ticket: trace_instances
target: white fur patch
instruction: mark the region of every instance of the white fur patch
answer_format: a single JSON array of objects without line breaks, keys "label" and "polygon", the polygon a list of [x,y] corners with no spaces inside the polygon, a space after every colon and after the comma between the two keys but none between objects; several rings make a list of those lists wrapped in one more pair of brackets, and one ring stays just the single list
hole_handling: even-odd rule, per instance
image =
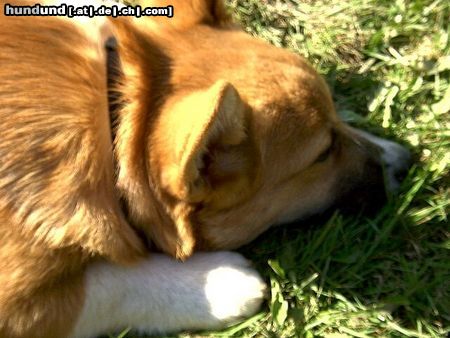
[{"label": "white fur patch", "polygon": [[89,267],[86,276],[86,297],[84,307],[72,334],[73,338],[89,337],[129,327],[146,333],[169,332],[190,329],[214,329],[221,328],[241,318],[250,316],[258,310],[264,297],[266,286],[256,271],[249,266],[249,262],[239,254],[228,252],[218,252],[214,253],[197,253],[185,262],[180,262],[160,254],[154,254],[147,260],[134,267],[121,267],[104,262],[97,263]]},{"label": "white fur patch", "polygon": [[407,168],[408,164],[410,161],[410,154],[408,150],[404,147],[399,144],[373,135],[364,131],[352,128],[355,132],[373,144],[377,145],[382,151],[381,158],[386,170],[386,176],[388,188],[392,191],[398,190],[400,183],[396,177],[396,174],[406,168]]}]

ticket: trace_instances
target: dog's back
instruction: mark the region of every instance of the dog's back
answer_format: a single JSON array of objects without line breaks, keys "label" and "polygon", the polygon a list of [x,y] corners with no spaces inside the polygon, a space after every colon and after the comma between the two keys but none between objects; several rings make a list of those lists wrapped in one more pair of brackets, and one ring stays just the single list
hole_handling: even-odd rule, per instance
[{"label": "dog's back", "polygon": [[[99,29],[96,36],[88,36],[87,30],[79,29],[67,20],[54,17],[11,17],[2,15],[0,19],[0,134],[0,145],[0,337],[48,337],[50,331],[56,337],[64,336],[72,315],[79,310],[78,299],[82,296],[81,279],[84,263],[89,256],[100,254],[119,261],[130,261],[139,254],[140,243],[126,223],[114,196],[114,182],[105,76],[105,54]],[[0,1],[2,8],[7,1]]]}]

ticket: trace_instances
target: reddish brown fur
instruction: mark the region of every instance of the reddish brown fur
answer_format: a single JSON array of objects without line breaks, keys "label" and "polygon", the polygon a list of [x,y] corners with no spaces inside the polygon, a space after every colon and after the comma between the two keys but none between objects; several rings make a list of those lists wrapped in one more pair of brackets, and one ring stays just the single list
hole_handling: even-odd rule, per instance
[{"label": "reddish brown fur", "polygon": [[[79,309],[80,282],[83,267],[89,256],[101,255],[122,263],[132,262],[144,253],[143,245],[125,219],[115,195],[105,81],[105,67],[96,60],[78,51],[92,47],[82,33],[77,32],[71,25],[55,18],[33,18],[32,26],[28,18],[2,17],[0,21],[0,61],[1,65],[0,116],[2,134],[0,144],[0,230],[2,241],[0,252],[0,281],[2,285],[0,292],[0,337],[40,337],[63,336],[68,329],[67,324]],[[60,306],[54,304],[65,292],[69,296]],[[67,313],[67,318],[58,318],[62,313]]]},{"label": "reddish brown fur", "polygon": [[[118,42],[123,75],[119,89],[123,99],[114,146],[118,172],[116,183],[107,104],[105,52],[69,21],[56,18],[24,18],[0,17],[0,286],[0,338],[64,337],[69,333],[82,305],[84,268],[94,257],[102,257],[122,264],[133,262],[145,254],[144,246],[132,227],[137,228],[160,249],[183,260],[196,249],[234,248],[251,240],[272,224],[320,210],[331,203],[337,194],[336,182],[346,173],[363,177],[363,165],[369,157],[355,145],[345,126],[338,121],[325,83],[302,58],[248,36],[234,27],[221,2],[212,0],[147,1],[147,5],[173,4],[177,13],[185,13],[172,19],[110,20]],[[324,163],[314,164],[315,159],[329,144],[332,129],[347,146],[336,152]],[[126,201],[130,214],[126,220],[119,204],[119,194]]]}]

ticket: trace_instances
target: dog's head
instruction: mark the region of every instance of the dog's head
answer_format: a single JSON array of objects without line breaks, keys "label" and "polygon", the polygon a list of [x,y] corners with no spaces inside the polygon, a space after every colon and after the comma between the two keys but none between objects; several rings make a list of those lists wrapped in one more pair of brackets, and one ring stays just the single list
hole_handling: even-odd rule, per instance
[{"label": "dog's head", "polygon": [[[139,113],[146,118],[145,141],[140,140],[146,171],[138,187],[129,178],[136,164],[124,164],[125,174],[119,174],[119,184],[128,199],[132,218],[147,231],[160,249],[182,258],[187,256],[195,249],[232,249],[249,242],[272,225],[308,216],[321,211],[342,200],[356,208],[377,203],[385,197],[383,163],[392,166],[390,184],[395,185],[394,173],[404,167],[407,155],[400,146],[386,141],[387,146],[339,121],[326,83],[302,57],[249,36],[233,26],[220,0],[173,1],[175,18],[143,21],[119,28],[119,41],[122,45],[122,60],[125,77],[125,89],[133,99],[125,107],[125,112]],[[129,144],[124,141],[123,152],[129,154]],[[149,1],[147,5],[162,5],[163,1]],[[148,190],[147,195],[134,193],[139,190]],[[356,191],[355,199],[347,197]]]}]

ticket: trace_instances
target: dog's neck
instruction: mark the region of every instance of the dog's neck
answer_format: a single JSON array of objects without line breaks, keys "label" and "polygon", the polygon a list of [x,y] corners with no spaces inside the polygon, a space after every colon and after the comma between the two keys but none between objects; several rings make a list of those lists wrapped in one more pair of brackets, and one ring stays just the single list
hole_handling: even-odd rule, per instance
[{"label": "dog's neck", "polygon": [[165,201],[159,185],[151,175],[148,138],[157,115],[151,102],[152,97],[151,92],[155,88],[151,74],[155,70],[149,67],[158,62],[155,49],[150,41],[139,36],[139,32],[132,26],[127,25],[121,26],[120,22],[115,22],[117,35],[106,42],[105,46],[107,53],[107,76],[109,111],[114,155],[116,170],[116,186],[123,201],[123,209],[130,224],[150,242],[163,251],[175,257],[183,259],[192,253],[194,242],[185,240],[181,236],[174,216]]}]

